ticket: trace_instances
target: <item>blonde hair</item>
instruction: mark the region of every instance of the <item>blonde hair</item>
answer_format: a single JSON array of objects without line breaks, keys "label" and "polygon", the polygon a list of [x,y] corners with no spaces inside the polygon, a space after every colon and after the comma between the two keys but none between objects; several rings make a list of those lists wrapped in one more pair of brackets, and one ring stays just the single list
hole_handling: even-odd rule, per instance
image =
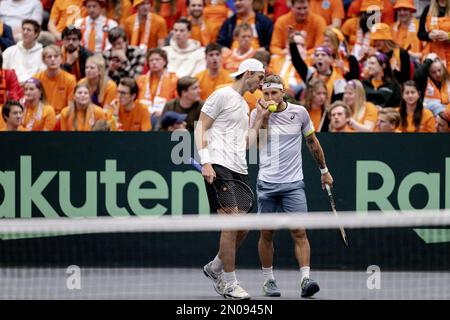
[{"label": "blonde hair", "polygon": [[351,79],[347,84],[347,86],[351,86],[355,91],[355,101],[353,106],[349,106],[352,112],[354,117],[358,118],[362,118],[363,115],[360,115],[360,114],[364,108],[366,101],[366,95],[365,90],[361,81],[355,79]]},{"label": "blonde hair", "polygon": [[[104,58],[99,54],[95,54],[97,55],[90,56],[86,61],[86,65],[90,62],[94,63],[96,66],[98,70],[99,74],[97,83],[98,103],[103,104],[104,97],[105,93],[105,89],[107,84],[109,80],[109,78],[106,73],[106,64]],[[88,86],[88,81],[86,77],[79,83],[86,83]]]},{"label": "blonde hair", "polygon": [[42,51],[42,57],[44,60],[49,53],[49,51],[54,51],[57,55],[61,56],[62,55],[61,48],[59,46],[53,44],[46,46]]},{"label": "blonde hair", "polygon": [[[431,0],[430,7],[428,14],[429,16],[434,17],[438,17],[439,13],[439,5],[438,0]],[[450,0],[447,0],[446,11],[445,15],[446,17],[450,16]]]},{"label": "blonde hair", "polygon": [[332,29],[332,27],[327,27],[324,32],[323,35],[329,38],[333,46],[332,52],[335,57],[337,57],[338,50],[339,46],[340,43],[337,35]]},{"label": "blonde hair", "polygon": [[401,117],[399,112],[394,108],[383,108],[378,111],[378,116],[383,115],[385,115],[389,123],[394,125],[394,129],[397,129],[399,126],[401,121]]}]

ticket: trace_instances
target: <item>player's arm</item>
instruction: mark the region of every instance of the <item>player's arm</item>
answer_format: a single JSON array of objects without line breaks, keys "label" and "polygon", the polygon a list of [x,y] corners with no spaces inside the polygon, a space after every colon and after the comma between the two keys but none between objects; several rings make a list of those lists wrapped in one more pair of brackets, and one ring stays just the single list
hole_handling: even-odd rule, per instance
[{"label": "player's arm", "polygon": [[325,189],[325,184],[332,186],[333,182],[333,178],[328,170],[326,165],[324,153],[322,148],[314,132],[312,132],[305,136],[306,144],[311,154],[318,165],[321,172],[322,189]]},{"label": "player's arm", "polygon": [[200,112],[200,116],[194,131],[194,141],[200,157],[200,161],[202,165],[202,175],[207,182],[211,184],[214,180],[216,176],[215,172],[212,166],[208,151],[208,145],[206,137],[206,133],[211,127],[214,121],[214,119],[210,117],[204,112]]}]

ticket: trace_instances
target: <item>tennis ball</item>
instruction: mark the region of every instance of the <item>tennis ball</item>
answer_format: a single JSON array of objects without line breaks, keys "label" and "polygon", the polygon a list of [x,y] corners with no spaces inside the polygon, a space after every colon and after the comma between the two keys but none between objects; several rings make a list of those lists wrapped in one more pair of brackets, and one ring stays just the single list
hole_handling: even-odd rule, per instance
[{"label": "tennis ball", "polygon": [[277,106],[275,104],[271,104],[268,106],[268,110],[273,113],[274,112],[277,110]]}]

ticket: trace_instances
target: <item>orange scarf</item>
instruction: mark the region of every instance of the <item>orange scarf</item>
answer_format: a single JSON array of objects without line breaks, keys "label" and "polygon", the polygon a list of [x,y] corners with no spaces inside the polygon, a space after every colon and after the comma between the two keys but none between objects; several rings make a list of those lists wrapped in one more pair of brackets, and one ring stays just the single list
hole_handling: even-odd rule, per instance
[{"label": "orange scarf", "polygon": [[[79,62],[79,58],[77,58],[75,63],[73,65],[72,63],[71,73],[74,74],[77,80],[81,78],[81,72]],[[67,54],[65,49],[63,45],[62,50],[62,59],[63,63],[66,63],[67,59]]]},{"label": "orange scarf", "polygon": [[140,24],[141,22],[138,15],[136,14],[133,24],[133,29],[132,34],[131,41],[130,45],[134,46],[138,46],[142,49],[147,49],[147,47],[148,41],[150,37],[151,25],[151,13],[148,13],[145,23],[145,30],[139,39]]}]

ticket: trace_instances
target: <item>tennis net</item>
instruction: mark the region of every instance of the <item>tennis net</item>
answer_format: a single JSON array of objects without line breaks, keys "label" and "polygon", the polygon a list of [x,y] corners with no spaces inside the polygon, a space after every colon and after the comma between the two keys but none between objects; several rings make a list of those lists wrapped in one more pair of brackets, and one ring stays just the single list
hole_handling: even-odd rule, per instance
[{"label": "tennis net", "polygon": [[[262,294],[261,288],[264,280],[258,254],[259,230],[277,230],[274,242],[274,274],[281,292],[281,299],[300,299],[300,271],[294,252],[294,246],[289,229],[307,228],[311,251],[311,276],[321,287],[314,299],[450,299],[450,210],[431,211],[398,211],[386,212],[372,211],[368,213],[345,212],[336,217],[328,213],[294,214],[273,214],[236,216],[200,215],[113,218],[107,217],[68,219],[3,219],[0,228],[0,299],[106,299],[205,300],[224,299],[214,291],[210,282],[203,274],[203,268],[217,253],[220,230],[251,230],[236,256],[236,277],[254,299],[269,299]],[[340,226],[344,227],[348,238],[348,247],[343,244],[338,231]]]}]

